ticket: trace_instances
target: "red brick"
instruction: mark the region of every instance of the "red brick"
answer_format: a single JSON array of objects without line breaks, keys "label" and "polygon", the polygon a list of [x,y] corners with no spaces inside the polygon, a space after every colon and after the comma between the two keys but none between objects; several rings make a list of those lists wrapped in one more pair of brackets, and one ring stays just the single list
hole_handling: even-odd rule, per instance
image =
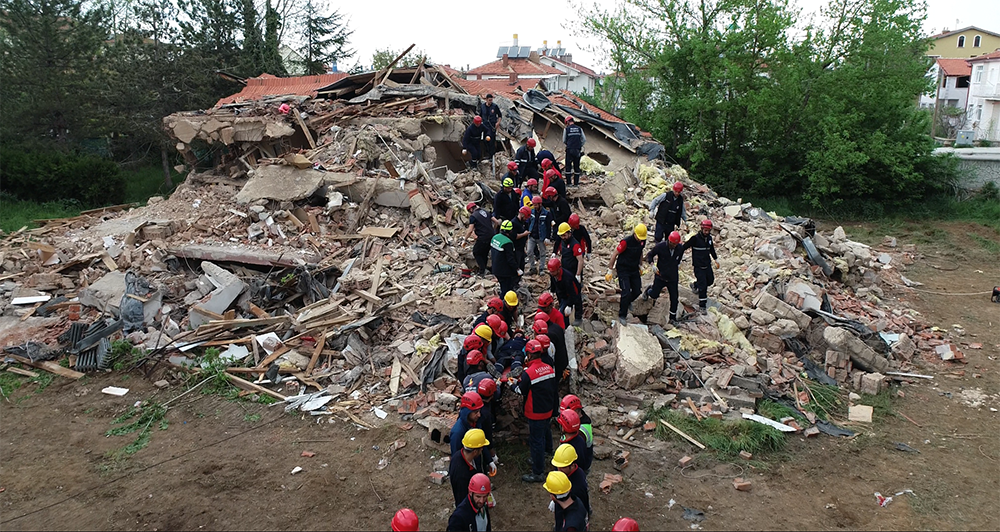
[{"label": "red brick", "polygon": [[447,473],[432,472],[429,476],[431,482],[438,485],[442,485],[447,477]]},{"label": "red brick", "polygon": [[316,453],[309,451],[302,451],[301,456],[304,457],[309,458],[314,457]]},{"label": "red brick", "polygon": [[739,454],[740,457],[745,460],[751,460],[753,455],[750,453],[746,451],[741,451]]},{"label": "red brick", "polygon": [[752,483],[748,480],[744,480],[742,477],[734,479],[733,484],[735,489],[739,491],[750,491],[752,488]]},{"label": "red brick", "polygon": [[683,468],[690,464],[693,460],[693,458],[689,456],[685,456],[678,460],[678,465]]},{"label": "red brick", "polygon": [[656,422],[651,421],[646,423],[643,426],[643,430],[646,431],[651,431],[655,429],[657,425]]}]

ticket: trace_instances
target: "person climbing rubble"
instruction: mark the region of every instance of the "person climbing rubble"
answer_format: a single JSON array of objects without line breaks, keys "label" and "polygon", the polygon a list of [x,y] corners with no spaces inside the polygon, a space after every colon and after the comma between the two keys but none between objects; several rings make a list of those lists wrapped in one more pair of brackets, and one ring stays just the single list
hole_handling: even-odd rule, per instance
[{"label": "person climbing rubble", "polygon": [[476,237],[472,252],[479,268],[479,275],[484,278],[488,269],[488,264],[490,256],[490,249],[491,241],[495,233],[494,225],[490,214],[475,203],[471,202],[466,206],[470,216],[469,226],[463,238],[463,241],[468,239],[474,234]]},{"label": "person climbing rubble", "polygon": [[547,262],[547,267],[550,277],[550,290],[559,300],[559,311],[564,316],[568,316],[570,309],[574,309],[574,325],[582,325],[583,304],[582,299],[582,285],[580,281],[573,273],[564,267],[560,258],[554,257]]},{"label": "person climbing rubble", "polygon": [[[513,181],[515,189],[522,186],[521,185],[523,181],[523,176],[519,172],[517,164],[513,161],[509,161],[507,164],[507,171],[501,178],[501,182],[507,179],[511,179]],[[517,192],[520,194],[520,191]]]},{"label": "person climbing rubble", "polygon": [[527,265],[526,271],[534,270],[537,275],[541,275],[543,266],[548,260],[548,247],[546,243],[551,237],[551,214],[543,205],[543,200],[539,195],[532,199],[532,211],[529,223],[529,238],[526,249]]},{"label": "person climbing rubble", "polygon": [[[474,475],[484,473],[488,471],[495,471],[496,467],[491,460],[487,461],[483,455],[483,449],[490,443],[482,429],[474,428],[468,430],[462,437],[459,447],[451,456],[449,468],[449,478],[456,508],[468,495],[468,484]],[[452,447],[455,447],[455,441],[452,439]]]},{"label": "person climbing rubble", "polygon": [[518,327],[519,299],[515,291],[508,291],[504,293],[503,302],[503,307],[501,311],[500,316],[503,320],[510,328],[514,328]]},{"label": "person climbing rubble", "polygon": [[650,204],[649,211],[655,220],[654,242],[658,243],[662,241],[665,235],[676,228],[680,227],[687,218],[684,203],[685,198],[682,194],[684,187],[683,183],[679,181],[673,184],[671,191],[665,192],[654,198]]},{"label": "person climbing rubble", "polygon": [[629,309],[632,302],[641,295],[641,275],[640,268],[643,257],[642,253],[644,248],[647,236],[647,227],[641,223],[636,225],[631,235],[621,240],[611,256],[605,278],[606,282],[611,282],[613,277],[612,270],[617,271],[620,287],[622,292],[619,307],[619,323],[625,325]]},{"label": "person climbing rubble", "polygon": [[[534,317],[536,334],[544,334],[550,338],[553,349],[553,365],[556,372],[557,380],[560,381],[565,378],[565,372],[568,365],[568,349],[565,337],[565,329],[552,322],[548,315],[542,312],[537,312]],[[558,403],[558,395],[554,400]]]},{"label": "person climbing rubble", "polygon": [[566,149],[566,169],[568,184],[572,186],[579,186],[581,174],[580,164],[583,148],[586,142],[586,137],[583,130],[580,126],[575,124],[573,117],[567,116],[564,121],[565,125],[563,132],[562,140]]},{"label": "person climbing rubble", "polygon": [[489,146],[492,142],[492,137],[489,133],[488,128],[484,125],[482,116],[475,116],[472,123],[466,130],[462,138],[463,156],[468,155],[471,159],[466,163],[469,168],[474,168],[478,166],[481,158],[488,158],[492,156]]},{"label": "person climbing rubble", "polygon": [[478,532],[486,532],[491,530],[490,510],[491,483],[489,477],[481,473],[476,473],[468,483],[468,494],[456,508],[449,518],[447,527],[447,531]]},{"label": "person climbing rubble", "polygon": [[547,187],[555,188],[560,198],[567,199],[568,201],[567,192],[567,184],[560,172],[554,168],[550,168],[545,171],[544,177],[547,183]]},{"label": "person climbing rubble", "polygon": [[568,222],[572,230],[572,235],[583,247],[584,255],[586,259],[593,252],[593,245],[590,234],[586,227],[581,224],[581,220],[579,215],[574,213],[569,216]]},{"label": "person climbing rubble", "polygon": [[[489,134],[493,139],[497,138],[496,134],[499,130],[502,114],[501,110],[494,102],[494,98],[492,94],[487,94],[484,101],[479,104],[478,115],[483,118],[483,124],[487,129]],[[493,153],[491,145],[491,154]]]},{"label": "person climbing rubble", "polygon": [[568,223],[569,216],[572,214],[570,205],[565,197],[560,196],[556,188],[550,186],[543,190],[543,204],[550,211],[553,226],[557,228],[564,223]]},{"label": "person climbing rubble", "polygon": [[522,206],[518,211],[517,216],[511,220],[513,227],[513,237],[519,268],[523,272],[525,269],[525,264],[527,256],[527,246],[530,234],[529,226],[532,210],[528,207]]},{"label": "person climbing rubble", "polygon": [[[543,172],[549,168],[553,168],[558,172],[562,172],[559,164],[552,152],[547,149],[543,149],[538,152],[536,156],[539,163],[539,166]],[[548,159],[548,163],[544,162]]]},{"label": "person climbing rubble", "polygon": [[518,211],[520,198],[514,193],[513,189],[515,185],[514,181],[509,177],[502,180],[502,190],[497,193],[494,199],[493,221],[494,225],[498,225],[503,221],[511,220],[516,216]]},{"label": "person climbing rubble", "polygon": [[678,319],[678,293],[679,265],[684,255],[684,248],[681,244],[681,236],[679,232],[672,231],[665,242],[658,242],[647,255],[646,261],[653,265],[654,280],[652,285],[643,291],[643,299],[657,299],[664,288],[667,288],[670,300],[670,307],[669,320],[675,323]]},{"label": "person climbing rubble", "polygon": [[520,175],[527,179],[535,179],[537,181],[541,176],[539,172],[539,163],[534,150],[537,142],[532,138],[528,138],[523,146],[519,147],[515,153],[514,161],[518,166],[518,171]]},{"label": "person climbing rubble", "polygon": [[719,268],[718,259],[712,235],[713,223],[710,219],[701,221],[700,231],[687,240],[683,246],[684,250],[691,249],[692,263],[696,280],[694,287],[698,292],[700,310],[703,314],[707,312],[707,288],[714,284],[714,273],[713,266]]},{"label": "person climbing rubble", "polygon": [[552,449],[552,439],[550,421],[555,405],[554,399],[556,391],[557,379],[554,369],[541,360],[542,346],[536,339],[528,342],[525,349],[526,357],[526,366],[513,390],[524,397],[524,416],[528,419],[529,433],[529,443],[532,473],[521,476],[524,482],[544,482],[544,460],[546,451]]}]

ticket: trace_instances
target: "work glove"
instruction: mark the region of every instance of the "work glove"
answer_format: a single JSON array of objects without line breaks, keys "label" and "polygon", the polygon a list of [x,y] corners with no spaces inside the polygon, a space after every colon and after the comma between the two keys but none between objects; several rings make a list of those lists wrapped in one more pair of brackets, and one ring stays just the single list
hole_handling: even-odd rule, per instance
[{"label": "work glove", "polygon": [[718,269],[720,268],[719,262],[716,259],[713,263],[715,268]]},{"label": "work glove", "polygon": [[612,282],[613,278],[613,274],[611,269],[608,269],[604,277],[607,282]]},{"label": "work glove", "polygon": [[578,275],[574,277],[578,282],[582,284],[582,280],[580,275]]},{"label": "work glove", "polygon": [[488,469],[487,473],[490,477],[494,477],[497,473],[497,467],[496,463],[492,462],[491,462],[487,465]]},{"label": "work glove", "polygon": [[468,153],[469,152],[465,149],[463,149],[462,152],[463,155],[467,155]]},{"label": "work glove", "polygon": [[654,265],[653,268],[653,272],[655,276],[659,276],[659,272],[658,267]]},{"label": "work glove", "polygon": [[554,513],[555,507],[555,502],[551,500],[548,507],[549,511]]}]

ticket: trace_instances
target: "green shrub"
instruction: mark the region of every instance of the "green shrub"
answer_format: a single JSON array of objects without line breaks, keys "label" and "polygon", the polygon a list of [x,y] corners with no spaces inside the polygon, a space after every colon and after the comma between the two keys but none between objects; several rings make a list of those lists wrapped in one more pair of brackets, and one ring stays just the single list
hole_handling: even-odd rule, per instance
[{"label": "green shrub", "polygon": [[74,200],[87,207],[121,203],[125,200],[126,183],[125,176],[114,162],[93,156],[65,153],[55,150],[4,148],[0,150],[0,190],[20,199],[42,203],[57,200]]}]

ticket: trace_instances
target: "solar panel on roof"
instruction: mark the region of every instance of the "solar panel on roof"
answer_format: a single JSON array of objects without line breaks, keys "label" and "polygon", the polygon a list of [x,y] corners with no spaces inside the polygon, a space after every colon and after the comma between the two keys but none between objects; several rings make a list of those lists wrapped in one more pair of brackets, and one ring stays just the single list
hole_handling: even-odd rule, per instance
[{"label": "solar panel on roof", "polygon": [[529,57],[531,52],[531,48],[529,47],[520,47],[517,54],[517,58],[527,58]]},{"label": "solar panel on roof", "polygon": [[503,54],[508,54],[509,56],[509,49],[512,47],[508,47],[502,46],[504,47],[499,47],[496,58],[502,58]]}]

